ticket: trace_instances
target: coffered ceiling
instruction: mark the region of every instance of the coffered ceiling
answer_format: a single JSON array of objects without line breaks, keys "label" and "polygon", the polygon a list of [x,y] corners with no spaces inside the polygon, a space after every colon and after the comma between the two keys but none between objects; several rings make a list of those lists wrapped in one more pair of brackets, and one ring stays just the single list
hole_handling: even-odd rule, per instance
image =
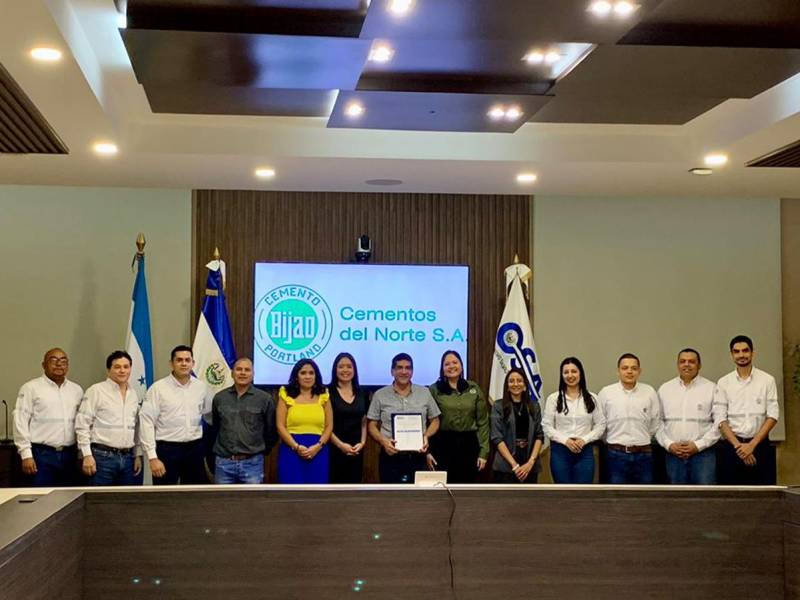
[{"label": "coffered ceiling", "polygon": [[[800,140],[800,2],[789,0],[637,0],[625,19],[613,9],[603,18],[591,10],[591,0],[413,0],[406,15],[396,16],[389,0],[127,0],[31,0],[6,4],[0,24],[0,61],[69,154],[58,156],[0,154],[0,183],[239,188],[370,190],[369,179],[399,180],[397,191],[583,194],[799,195],[798,171],[751,161]],[[730,161],[708,178],[689,175],[710,151],[726,153]],[[57,46],[64,54],[60,62],[44,65],[31,60],[28,50],[37,45]],[[117,156],[98,158],[91,149],[97,141],[111,141],[119,147]],[[274,178],[258,179],[252,175],[257,166],[274,170]],[[522,172],[538,175],[536,183],[518,184],[515,177]],[[378,48],[388,60],[372,61]]]}]

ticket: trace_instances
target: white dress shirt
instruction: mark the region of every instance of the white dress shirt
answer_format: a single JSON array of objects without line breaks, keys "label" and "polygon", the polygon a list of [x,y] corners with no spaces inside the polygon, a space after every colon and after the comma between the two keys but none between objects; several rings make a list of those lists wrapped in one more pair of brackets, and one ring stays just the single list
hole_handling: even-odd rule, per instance
[{"label": "white dress shirt", "polygon": [[40,444],[58,448],[75,444],[75,419],[83,394],[82,387],[66,379],[60,386],[43,375],[24,384],[19,391],[13,416],[15,444],[22,459],[32,458],[31,443]]},{"label": "white dress shirt", "polygon": [[699,375],[686,385],[679,376],[662,384],[658,391],[662,418],[661,425],[656,435],[659,444],[667,450],[672,443],[694,442],[700,452],[709,448],[720,439],[719,429],[715,424],[713,403],[715,383]]},{"label": "white dress shirt", "polygon": [[596,395],[591,394],[595,404],[594,410],[588,414],[582,395],[573,400],[565,395],[566,412],[557,412],[558,392],[554,392],[548,396],[545,405],[542,424],[545,435],[553,441],[564,445],[569,438],[579,438],[588,444],[600,439],[605,431],[606,419]]},{"label": "white dress shirt", "polygon": [[736,370],[724,376],[718,381],[715,393],[715,426],[719,427],[722,422],[727,421],[734,434],[743,438],[753,438],[767,418],[779,419],[780,412],[775,379],[767,373],[754,367],[749,377],[741,379]]},{"label": "white dress shirt", "polygon": [[603,412],[606,418],[606,428],[605,439],[606,443],[633,446],[649,445],[660,424],[660,411],[657,393],[652,386],[640,382],[631,390],[625,389],[621,383],[617,382],[603,388],[598,395]]},{"label": "white dress shirt", "polygon": [[119,449],[127,449],[135,447],[135,455],[141,456],[138,431],[138,417],[140,405],[137,393],[128,385],[123,401],[120,385],[110,379],[93,385],[85,392],[75,423],[76,436],[80,452],[83,457],[92,455],[91,444],[96,443]]},{"label": "white dress shirt", "polygon": [[183,442],[193,441],[202,437],[202,418],[209,410],[212,395],[208,387],[195,377],[191,377],[187,384],[181,384],[172,374],[155,382],[148,390],[139,415],[141,444],[149,460],[157,458],[156,441]]}]

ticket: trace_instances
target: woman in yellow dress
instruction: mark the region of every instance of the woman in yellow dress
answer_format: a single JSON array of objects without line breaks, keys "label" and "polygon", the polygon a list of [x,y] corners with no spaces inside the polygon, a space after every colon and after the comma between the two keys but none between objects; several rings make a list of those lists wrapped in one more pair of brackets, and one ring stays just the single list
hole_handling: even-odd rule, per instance
[{"label": "woman in yellow dress", "polygon": [[287,385],[280,388],[276,410],[277,429],[282,442],[279,449],[278,464],[278,478],[280,483],[293,484],[310,484],[329,483],[329,460],[327,444],[332,434],[333,421],[332,410],[327,390],[323,385],[319,368],[313,360],[302,359],[294,365]]}]

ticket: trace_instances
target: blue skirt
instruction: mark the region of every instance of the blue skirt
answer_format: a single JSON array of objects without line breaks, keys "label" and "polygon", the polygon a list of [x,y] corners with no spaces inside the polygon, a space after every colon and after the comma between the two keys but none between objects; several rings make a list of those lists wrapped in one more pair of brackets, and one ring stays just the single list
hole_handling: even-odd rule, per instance
[{"label": "blue skirt", "polygon": [[[327,444],[322,448],[312,460],[302,458],[290,448],[282,443],[279,448],[278,461],[278,477],[279,483],[288,484],[322,484],[329,483],[329,454]],[[309,447],[319,442],[320,436],[315,434],[293,434],[293,437],[298,444]]]}]

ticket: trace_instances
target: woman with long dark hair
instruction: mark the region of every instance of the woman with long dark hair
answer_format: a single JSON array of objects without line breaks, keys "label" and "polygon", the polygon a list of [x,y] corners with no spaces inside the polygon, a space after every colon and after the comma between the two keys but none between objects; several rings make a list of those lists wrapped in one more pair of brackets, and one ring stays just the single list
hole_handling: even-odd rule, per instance
[{"label": "woman with long dark hair", "polygon": [[330,383],[328,387],[333,413],[333,430],[331,438],[333,447],[330,452],[330,483],[361,483],[363,474],[363,451],[366,443],[367,429],[367,420],[366,416],[369,404],[369,395],[359,384],[356,361],[350,353],[342,352],[336,356],[333,362]]},{"label": "woman with long dark hair", "polygon": [[279,449],[278,464],[279,483],[329,483],[329,469],[327,443],[332,433],[333,419],[328,393],[323,385],[319,368],[313,360],[302,359],[293,366],[287,385],[280,387],[276,409],[276,425],[282,443]]},{"label": "woman with long dark hair", "polygon": [[476,382],[464,379],[463,361],[456,350],[446,350],[441,358],[439,379],[429,389],[441,411],[439,432],[431,439],[428,460],[429,467],[446,471],[449,483],[474,483],[478,473],[485,467],[489,452],[489,423],[487,407],[484,394]]},{"label": "woman with long dark hair", "polygon": [[496,453],[493,465],[494,479],[495,483],[536,483],[541,468],[538,461],[544,437],[542,427],[541,409],[538,402],[531,400],[524,372],[517,368],[511,368],[505,377],[502,399],[494,403],[491,414],[491,440],[496,446]]},{"label": "woman with long dark hair", "polygon": [[543,422],[544,433],[551,441],[551,451],[550,466],[554,483],[577,484],[589,484],[593,482],[595,463],[592,444],[602,436],[605,430],[606,420],[595,395],[589,391],[584,369],[580,360],[575,357],[568,357],[561,361],[558,391],[550,395],[546,400]]}]

